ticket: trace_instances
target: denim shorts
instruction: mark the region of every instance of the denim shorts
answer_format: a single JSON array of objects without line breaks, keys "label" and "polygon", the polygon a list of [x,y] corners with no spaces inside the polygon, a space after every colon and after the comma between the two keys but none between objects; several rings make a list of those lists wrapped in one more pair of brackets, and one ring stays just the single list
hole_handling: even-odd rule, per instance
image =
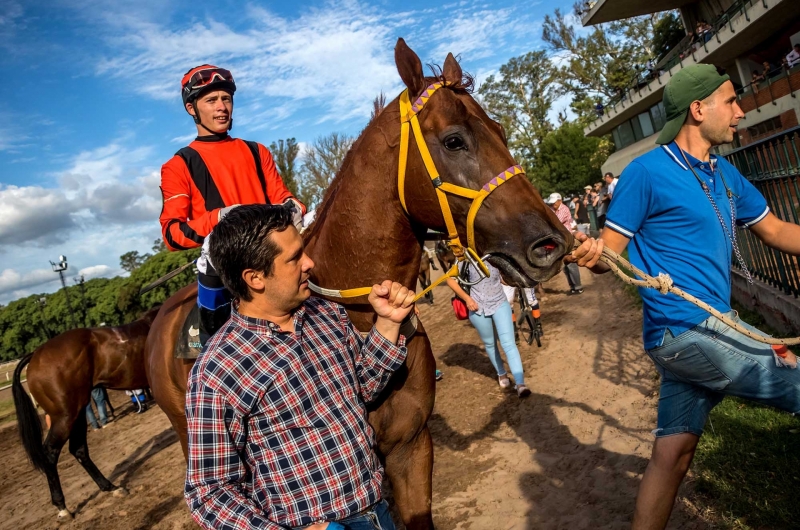
[{"label": "denim shorts", "polygon": [[[658,437],[689,432],[701,437],[709,411],[727,395],[741,397],[794,413],[800,412],[800,370],[776,366],[771,345],[758,342],[730,328],[715,317],[711,317],[676,337],[667,328],[662,346],[647,351],[661,376],[657,429],[653,433]],[[748,329],[761,335],[765,334],[741,321],[735,311],[726,314]]]}]

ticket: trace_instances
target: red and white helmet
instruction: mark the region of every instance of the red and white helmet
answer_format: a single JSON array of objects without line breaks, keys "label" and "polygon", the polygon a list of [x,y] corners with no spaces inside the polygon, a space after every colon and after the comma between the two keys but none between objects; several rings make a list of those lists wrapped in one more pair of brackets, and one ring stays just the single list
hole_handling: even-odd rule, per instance
[{"label": "red and white helmet", "polygon": [[188,102],[194,102],[201,93],[210,90],[223,90],[229,92],[232,96],[236,90],[236,86],[232,75],[229,70],[208,64],[204,64],[193,68],[184,74],[181,83],[181,92],[184,105]]}]

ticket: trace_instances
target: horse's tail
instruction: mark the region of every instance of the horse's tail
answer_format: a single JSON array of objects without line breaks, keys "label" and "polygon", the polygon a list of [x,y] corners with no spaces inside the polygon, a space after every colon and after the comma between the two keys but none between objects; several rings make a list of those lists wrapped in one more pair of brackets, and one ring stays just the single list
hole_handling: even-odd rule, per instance
[{"label": "horse's tail", "polygon": [[40,471],[44,472],[47,461],[42,441],[42,428],[38,413],[20,380],[22,371],[31,360],[34,353],[29,353],[19,361],[15,369],[13,378],[12,389],[21,441],[31,464]]}]

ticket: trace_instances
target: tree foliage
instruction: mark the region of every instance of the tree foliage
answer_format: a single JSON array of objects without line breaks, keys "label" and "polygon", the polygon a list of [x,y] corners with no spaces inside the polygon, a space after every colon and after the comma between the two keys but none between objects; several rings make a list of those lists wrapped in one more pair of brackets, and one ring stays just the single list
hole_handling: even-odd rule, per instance
[{"label": "tree foliage", "polygon": [[136,271],[147,259],[151,257],[149,253],[141,255],[136,250],[130,251],[120,256],[120,267],[127,272],[132,273]]},{"label": "tree foliage", "polygon": [[341,166],[343,160],[355,141],[354,137],[344,134],[333,132],[333,133],[317,138],[304,154],[303,159],[303,169],[301,175],[300,198],[310,210],[318,206],[322,197]]},{"label": "tree foliage", "polygon": [[[657,56],[657,49],[654,42],[655,29],[668,14],[658,13],[592,26],[585,36],[580,36],[575,28],[574,17],[556,9],[554,14],[545,16],[542,36],[553,55],[553,60],[559,64],[559,76],[566,90],[573,95],[572,110],[584,120],[592,114],[596,103],[618,97],[644,72],[646,63]],[[575,5],[575,12],[579,11],[579,4]]]},{"label": "tree foliage", "polygon": [[512,59],[501,67],[498,74],[489,76],[479,89],[481,99],[488,113],[503,126],[507,134],[509,147],[526,166],[530,167],[535,163],[538,147],[552,128],[547,115],[553,103],[563,92],[562,86],[559,82],[558,71],[543,51],[534,51]]},{"label": "tree foliage", "polygon": [[104,325],[118,325],[132,321],[152,306],[162,303],[177,290],[194,281],[194,274],[191,268],[157,288],[139,297],[139,289],[200,255],[198,249],[181,252],[159,252],[144,259],[129,277],[99,278],[85,281],[83,295],[79,285],[68,286],[71,309],[67,305],[66,294],[64,288],[52,294],[37,294],[13,301],[6,306],[0,306],[0,361],[18,358],[33,350],[50,338],[71,328],[72,320],[69,315],[80,314],[85,306],[87,325],[93,327]]},{"label": "tree foliage", "polygon": [[680,17],[677,12],[669,12],[656,23],[654,27],[652,49],[656,61],[660,61],[676,46],[687,36]]},{"label": "tree foliage", "polygon": [[270,144],[270,149],[278,171],[281,176],[284,183],[292,194],[299,198],[299,193],[297,163],[297,159],[300,151],[300,147],[295,138],[290,138],[279,140]]},{"label": "tree foliage", "polygon": [[602,155],[601,148],[602,142],[600,138],[584,136],[582,125],[576,122],[563,122],[561,126],[546,136],[540,147],[536,165],[529,176],[544,196],[556,191],[563,194],[579,193],[585,185],[599,181],[601,177],[600,167],[607,157]]}]

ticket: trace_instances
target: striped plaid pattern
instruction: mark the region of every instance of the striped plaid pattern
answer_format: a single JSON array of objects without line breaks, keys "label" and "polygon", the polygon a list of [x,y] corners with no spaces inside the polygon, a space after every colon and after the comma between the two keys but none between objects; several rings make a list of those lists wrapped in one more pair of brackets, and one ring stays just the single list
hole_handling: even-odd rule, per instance
[{"label": "striped plaid pattern", "polygon": [[559,220],[567,229],[567,230],[572,231],[572,229],[574,222],[572,215],[568,207],[562,202],[562,203],[559,207],[555,212],[556,215]]},{"label": "striped plaid pattern", "polygon": [[241,315],[234,309],[227,325],[214,336],[191,370],[186,402],[189,450],[185,495],[194,520],[204,528],[232,529],[300,527],[323,521],[338,520],[360,512],[380,500],[383,469],[373,449],[375,442],[374,431],[368,423],[365,404],[377,397],[406,358],[405,339],[401,336],[395,346],[373,329],[364,340],[339,305],[312,296],[294,314],[295,333],[284,332],[270,322]]}]

